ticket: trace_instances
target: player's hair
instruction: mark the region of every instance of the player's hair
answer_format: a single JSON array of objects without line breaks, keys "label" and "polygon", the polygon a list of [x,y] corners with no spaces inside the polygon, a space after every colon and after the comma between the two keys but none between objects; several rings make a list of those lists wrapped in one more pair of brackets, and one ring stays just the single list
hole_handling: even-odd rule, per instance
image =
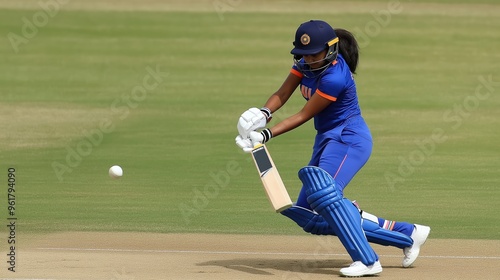
[{"label": "player's hair", "polygon": [[351,72],[352,72],[354,75],[358,64],[359,54],[359,49],[358,44],[353,34],[346,30],[340,28],[336,28],[335,31],[336,34],[339,38],[339,51],[345,60]]}]

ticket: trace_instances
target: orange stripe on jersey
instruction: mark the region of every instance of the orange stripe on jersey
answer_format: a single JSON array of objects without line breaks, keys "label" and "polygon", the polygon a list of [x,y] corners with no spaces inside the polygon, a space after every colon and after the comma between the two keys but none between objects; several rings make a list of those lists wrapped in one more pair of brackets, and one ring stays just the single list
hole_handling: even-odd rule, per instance
[{"label": "orange stripe on jersey", "polygon": [[290,71],[290,73],[291,73],[299,77],[300,78],[304,77],[303,76],[303,74],[295,69],[292,68]]},{"label": "orange stripe on jersey", "polygon": [[324,98],[325,98],[331,101],[336,101],[337,99],[336,97],[330,96],[322,92],[318,89],[316,91],[317,95],[318,94]]}]

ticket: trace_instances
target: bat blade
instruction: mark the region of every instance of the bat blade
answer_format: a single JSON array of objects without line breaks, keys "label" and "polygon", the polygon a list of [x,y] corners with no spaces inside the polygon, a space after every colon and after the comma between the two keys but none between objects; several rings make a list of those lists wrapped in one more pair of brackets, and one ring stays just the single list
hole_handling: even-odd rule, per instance
[{"label": "bat blade", "polygon": [[292,202],[290,197],[275,165],[265,145],[257,145],[252,152],[252,157],[258,171],[266,193],[269,200],[271,204],[276,212],[280,212],[292,206]]}]

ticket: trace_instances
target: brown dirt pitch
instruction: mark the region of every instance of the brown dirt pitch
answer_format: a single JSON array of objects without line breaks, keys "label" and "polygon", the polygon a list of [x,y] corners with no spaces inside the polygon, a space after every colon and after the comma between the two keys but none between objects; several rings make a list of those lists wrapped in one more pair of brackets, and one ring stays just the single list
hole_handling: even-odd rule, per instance
[{"label": "brown dirt pitch", "polygon": [[[212,234],[176,234],[71,232],[31,236],[25,235],[17,241],[15,272],[8,271],[7,252],[1,251],[2,260],[0,279],[205,279],[274,279],[289,280],[308,279],[315,280],[340,278],[339,269],[350,264],[350,259],[336,237],[303,235],[297,236],[228,235]],[[476,240],[446,240],[430,239],[423,247],[420,257],[412,268],[405,269],[401,267],[402,251],[399,249],[374,245],[375,249],[379,254],[384,270],[379,276],[370,278],[391,279],[500,279],[500,241]]]}]

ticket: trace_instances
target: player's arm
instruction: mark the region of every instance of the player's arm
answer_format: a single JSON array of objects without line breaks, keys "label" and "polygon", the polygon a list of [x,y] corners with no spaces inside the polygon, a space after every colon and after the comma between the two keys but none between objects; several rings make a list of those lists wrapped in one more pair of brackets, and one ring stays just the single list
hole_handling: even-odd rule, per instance
[{"label": "player's arm", "polygon": [[[301,78],[295,74],[290,73],[281,86],[268,100],[263,108],[259,109],[254,107],[249,109],[242,114],[239,119],[237,125],[237,129],[242,139],[247,139],[249,132],[264,128],[271,118],[273,113],[285,104],[300,83]],[[236,139],[237,143],[240,140]]]},{"label": "player's arm", "polygon": [[[297,113],[280,122],[271,128],[265,129],[260,132],[253,131],[249,133],[249,141],[254,145],[257,143],[265,143],[274,137],[289,131],[303,124],[325,109],[330,104],[336,100],[323,96],[316,92],[309,100],[303,108]],[[238,138],[236,143],[243,148],[242,143],[238,144]],[[250,148],[244,149],[244,151],[249,152]]]},{"label": "player's arm", "polygon": [[288,100],[300,83],[302,78],[291,72],[287,77],[279,89],[273,94],[271,96],[267,101],[264,106],[270,109],[271,113],[273,113],[283,106]]},{"label": "player's arm", "polygon": [[294,129],[308,121],[316,115],[325,109],[333,101],[324,97],[319,94],[314,94],[301,110],[297,113],[291,116],[277,124],[270,129],[272,137],[274,137]]}]

